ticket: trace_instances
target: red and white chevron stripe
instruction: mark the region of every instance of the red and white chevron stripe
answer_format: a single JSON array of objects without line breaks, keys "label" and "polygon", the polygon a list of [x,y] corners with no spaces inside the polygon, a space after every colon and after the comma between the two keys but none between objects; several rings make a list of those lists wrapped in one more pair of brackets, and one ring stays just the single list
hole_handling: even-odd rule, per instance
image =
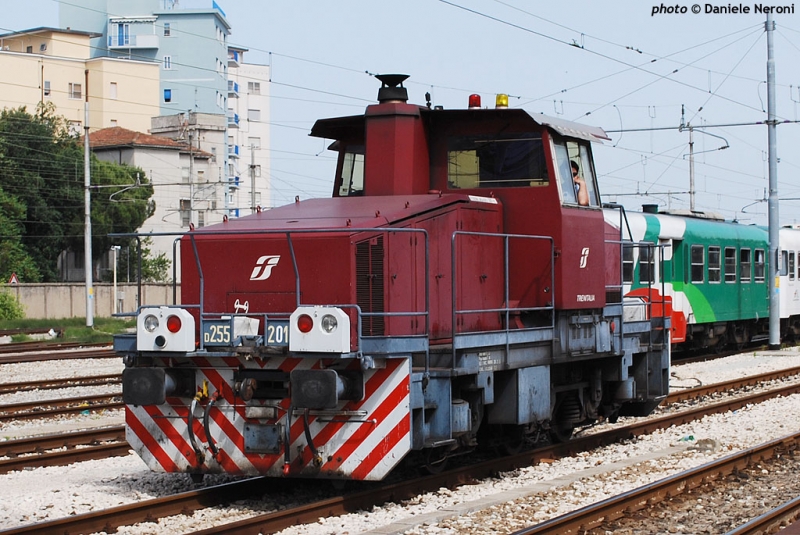
[{"label": "red and white chevron stripe", "polygon": [[[244,426],[249,423],[286,425],[290,399],[282,399],[277,420],[248,421],[245,417],[245,403],[235,396],[232,387],[234,370],[241,366],[283,370],[320,368],[320,360],[293,358],[273,358],[259,363],[232,357],[223,359],[195,358],[193,362],[197,365],[196,384],[201,386],[205,379],[209,385],[209,395],[218,390],[219,398],[210,412],[210,432],[220,452],[213,457],[203,427],[201,407],[195,410],[192,432],[203,455],[199,461],[189,440],[188,419],[191,400],[186,398],[168,398],[163,406],[126,406],[127,441],[152,470],[171,472],[201,471],[207,473],[223,473],[282,477],[284,473],[284,447],[279,454],[245,453]],[[289,476],[375,480],[383,479],[411,449],[410,384],[410,358],[391,358],[379,363],[378,367],[365,372],[364,400],[342,402],[339,409],[343,415],[327,413],[317,415],[311,410],[309,427],[314,445],[323,461],[321,466],[315,465],[312,452],[307,443],[301,411],[291,415]]]}]

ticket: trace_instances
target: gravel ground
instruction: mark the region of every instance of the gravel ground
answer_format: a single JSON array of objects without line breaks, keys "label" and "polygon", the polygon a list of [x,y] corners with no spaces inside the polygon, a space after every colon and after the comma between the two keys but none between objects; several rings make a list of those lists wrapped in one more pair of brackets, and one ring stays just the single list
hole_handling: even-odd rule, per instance
[{"label": "gravel ground", "polygon": [[[313,535],[372,533],[403,533],[411,535],[478,533],[508,533],[531,523],[531,518],[540,521],[704,463],[738,449],[749,447],[796,430],[796,424],[786,414],[800,414],[800,394],[752,406],[732,413],[708,417],[702,421],[668,429],[622,444],[618,444],[569,458],[541,464],[454,490],[442,489],[400,504],[393,504],[285,530],[282,535],[306,534]],[[195,488],[187,476],[149,472],[137,456],[131,456],[79,463],[65,467],[42,468],[0,475],[0,530],[156,497]],[[673,366],[674,386],[691,386],[700,381],[706,384],[800,365],[800,353],[796,350],[752,352],[709,362]],[[275,504],[267,496],[263,501],[238,503],[221,511],[206,510],[189,517],[174,518],[117,531],[124,534],[183,533],[248,516],[251,512],[269,510]],[[122,369],[117,359],[95,359],[91,361],[58,361],[42,365],[0,365],[1,382],[13,382],[44,377],[113,373]],[[45,428],[107,425],[121,417],[113,414],[76,420],[23,422],[0,426],[0,437],[42,433]],[[212,484],[232,479],[225,476],[206,478]],[[714,447],[697,447],[700,440]]]}]

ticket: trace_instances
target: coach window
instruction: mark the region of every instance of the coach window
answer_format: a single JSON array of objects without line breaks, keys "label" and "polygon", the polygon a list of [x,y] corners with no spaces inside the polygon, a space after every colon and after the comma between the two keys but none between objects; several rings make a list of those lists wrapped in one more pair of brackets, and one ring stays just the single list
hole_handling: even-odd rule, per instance
[{"label": "coach window", "polygon": [[763,283],[765,280],[765,251],[762,249],[755,249],[754,270],[754,281],[758,283]]},{"label": "coach window", "polygon": [[781,276],[788,276],[788,251],[783,250],[781,253],[781,260],[780,265],[778,269],[778,274]]},{"label": "coach window", "polygon": [[736,249],[733,247],[725,247],[725,283],[735,283],[737,279],[736,276]]},{"label": "coach window", "polygon": [[751,249],[740,249],[740,281],[743,283],[747,283],[751,282]]},{"label": "coach window", "polygon": [[654,279],[654,245],[650,243],[642,242],[639,245],[639,281],[643,284],[655,282]]},{"label": "coach window", "polygon": [[448,188],[455,189],[525,187],[541,187],[549,185],[549,180],[543,144],[539,134],[520,134],[502,138],[478,136],[451,138],[448,143]]},{"label": "coach window", "polygon": [[691,250],[691,283],[703,283],[705,279],[704,275],[705,265],[705,253],[703,245],[692,245]]},{"label": "coach window", "polygon": [[795,280],[795,251],[789,252],[788,270],[789,280]]},{"label": "coach window", "polygon": [[599,206],[599,202],[592,163],[588,143],[579,143],[575,141],[565,141],[554,137],[554,145],[556,156],[557,169],[560,179],[562,202],[566,204],[578,205],[578,185],[574,180],[573,170],[577,170],[577,176],[583,180],[588,193],[588,206]]},{"label": "coach window", "polygon": [[708,251],[708,277],[709,283],[721,283],[721,269],[720,246],[709,246]]},{"label": "coach window", "polygon": [[631,284],[633,282],[634,260],[633,261],[634,244],[623,244],[622,257],[622,277],[623,283]]}]

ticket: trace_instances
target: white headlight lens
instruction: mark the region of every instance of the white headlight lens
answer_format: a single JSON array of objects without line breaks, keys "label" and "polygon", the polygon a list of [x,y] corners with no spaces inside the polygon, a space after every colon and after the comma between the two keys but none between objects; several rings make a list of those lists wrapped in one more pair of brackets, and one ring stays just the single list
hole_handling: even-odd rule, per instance
[{"label": "white headlight lens", "polygon": [[151,333],[157,329],[159,325],[159,321],[157,317],[153,315],[149,315],[145,317],[143,324],[146,330]]},{"label": "white headlight lens", "polygon": [[331,333],[335,331],[338,326],[338,321],[333,315],[327,314],[322,317],[321,324],[323,330],[327,333]]}]

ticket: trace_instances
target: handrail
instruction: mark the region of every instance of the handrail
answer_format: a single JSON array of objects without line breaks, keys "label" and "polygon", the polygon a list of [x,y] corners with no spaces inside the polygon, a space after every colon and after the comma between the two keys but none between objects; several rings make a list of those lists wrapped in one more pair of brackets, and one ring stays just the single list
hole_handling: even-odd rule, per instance
[{"label": "handrail", "polygon": [[[550,286],[554,288],[555,270],[554,238],[547,236],[462,231],[454,231],[451,236],[451,267],[452,333],[453,341],[460,334],[470,334],[469,332],[459,333],[457,327],[457,319],[459,315],[473,314],[484,312],[503,312],[505,317],[504,328],[493,332],[500,332],[505,334],[506,355],[510,353],[510,312],[525,312],[541,310],[554,310],[554,305],[542,307],[510,307],[509,296],[509,245],[510,239],[520,239],[543,240],[548,241],[550,245]],[[458,309],[457,279],[457,242],[459,236],[473,236],[503,239],[504,253],[504,307],[472,310],[468,309]],[[452,347],[452,367],[455,368],[457,347],[453,342]],[[551,329],[555,329],[555,317],[551,314]]]}]

